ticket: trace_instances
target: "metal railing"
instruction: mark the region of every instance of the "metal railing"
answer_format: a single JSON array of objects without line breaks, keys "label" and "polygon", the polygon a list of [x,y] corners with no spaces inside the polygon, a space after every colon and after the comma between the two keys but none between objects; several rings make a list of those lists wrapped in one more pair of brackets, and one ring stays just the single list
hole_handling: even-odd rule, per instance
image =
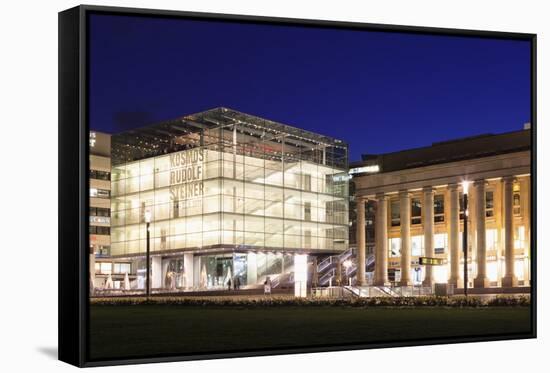
[{"label": "metal railing", "polygon": [[[431,287],[419,286],[400,286],[396,287],[384,286],[342,286],[338,287],[332,287],[312,288],[312,295],[319,297],[342,297],[346,296],[361,297],[408,297],[429,295],[433,295],[433,290]],[[333,290],[338,288],[342,291]],[[325,291],[322,289],[331,289]]]},{"label": "metal railing", "polygon": [[318,281],[320,285],[328,284],[330,281],[330,279],[334,279],[334,278],[336,274],[336,270],[337,269],[333,268],[320,277]]}]

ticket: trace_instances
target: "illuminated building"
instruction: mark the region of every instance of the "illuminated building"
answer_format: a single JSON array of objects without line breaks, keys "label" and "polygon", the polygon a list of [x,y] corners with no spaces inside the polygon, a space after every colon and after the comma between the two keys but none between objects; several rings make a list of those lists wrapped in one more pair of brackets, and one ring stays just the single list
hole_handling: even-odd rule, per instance
[{"label": "illuminated building", "polygon": [[[494,135],[485,135],[432,144],[432,146],[379,155],[364,155],[362,161],[351,164],[357,209],[356,226],[371,228],[375,235],[363,234],[359,228],[355,240],[359,258],[374,257],[374,269],[369,273],[361,270],[357,278],[358,285],[391,285],[401,286],[420,285],[431,286],[435,283],[448,283],[462,288],[463,274],[462,232],[464,218],[462,181],[469,182],[468,233],[468,275],[470,287],[481,289],[498,287],[507,288],[530,285],[531,145],[531,130],[527,124],[524,130]],[[425,266],[419,264],[419,257],[439,258],[444,260],[445,265]],[[365,207],[373,210],[370,218],[365,212]],[[373,248],[370,254],[367,247]]]},{"label": "illuminated building", "polygon": [[341,253],[348,249],[348,160],[347,145],[342,141],[225,108],[217,108],[208,111],[112,135],[111,202],[111,237],[109,261],[125,268],[133,289],[139,290],[145,287],[146,213],[150,213],[151,284],[153,291],[182,291],[227,288],[229,280],[244,287],[252,287],[264,283],[268,277],[274,286],[303,282],[317,256]]},{"label": "illuminated building", "polygon": [[89,145],[90,153],[89,162],[90,168],[89,172],[90,194],[89,238],[90,244],[90,274],[95,286],[102,285],[107,275],[111,274],[111,263],[101,264],[95,259],[109,255],[110,245],[110,197],[111,184],[110,180],[111,170],[111,136],[108,134],[92,131],[89,136]]}]

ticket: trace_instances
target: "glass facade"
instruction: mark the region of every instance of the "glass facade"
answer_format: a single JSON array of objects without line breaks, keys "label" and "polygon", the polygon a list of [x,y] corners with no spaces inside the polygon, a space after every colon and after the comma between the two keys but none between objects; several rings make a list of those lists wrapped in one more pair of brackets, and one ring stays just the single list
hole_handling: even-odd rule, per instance
[{"label": "glass facade", "polygon": [[[153,255],[164,254],[193,253],[204,258],[194,264],[194,282],[218,285],[241,272],[239,282],[250,283],[249,252],[257,253],[254,262],[255,282],[271,273],[283,273],[283,253],[338,253],[348,249],[348,200],[347,145],[341,141],[223,108],[219,108],[173,121],[112,136],[113,165],[111,175],[111,256],[115,258],[142,257],[147,246],[146,213],[151,215],[150,230],[150,250]],[[225,262],[222,257],[226,252],[228,256]]]}]

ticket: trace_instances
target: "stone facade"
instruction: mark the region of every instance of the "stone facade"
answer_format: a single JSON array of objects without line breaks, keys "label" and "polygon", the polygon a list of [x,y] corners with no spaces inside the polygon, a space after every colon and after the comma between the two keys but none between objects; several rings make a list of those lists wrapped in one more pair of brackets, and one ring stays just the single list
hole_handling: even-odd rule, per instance
[{"label": "stone facade", "polygon": [[[477,288],[530,286],[531,151],[520,147],[501,152],[458,160],[447,159],[418,167],[410,167],[385,171],[383,165],[378,173],[358,174],[353,177],[356,189],[357,215],[357,227],[365,227],[364,202],[376,201],[375,236],[375,266],[373,278],[373,285],[418,285],[431,286],[435,283],[447,282],[457,287],[463,287],[463,256],[462,242],[464,218],[468,218],[468,270],[469,286]],[[364,272],[365,242],[364,229],[357,229],[358,267],[358,285],[366,285]],[[439,266],[420,266],[419,257],[440,258],[446,263]],[[468,186],[468,210],[463,210],[464,181]],[[524,142],[529,131],[520,131],[517,136]],[[491,145],[498,149],[498,134]],[[456,144],[456,151],[460,152],[460,142]]]}]

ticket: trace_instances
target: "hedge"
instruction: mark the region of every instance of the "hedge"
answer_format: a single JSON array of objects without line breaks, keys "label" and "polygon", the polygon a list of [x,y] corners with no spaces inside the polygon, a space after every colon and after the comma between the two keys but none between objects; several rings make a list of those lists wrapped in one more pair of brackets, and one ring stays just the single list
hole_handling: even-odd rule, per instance
[{"label": "hedge", "polygon": [[487,298],[458,296],[446,297],[434,296],[400,297],[345,298],[341,299],[279,297],[275,296],[253,297],[196,297],[174,296],[153,297],[148,300],[144,297],[114,297],[92,298],[91,305],[106,305],[110,306],[123,305],[141,305],[139,304],[215,307],[221,306],[226,307],[252,308],[257,307],[284,307],[295,306],[306,307],[311,306],[315,307],[324,306],[349,307],[392,307],[396,308],[419,307],[471,307],[475,308],[484,307],[523,307],[530,306],[530,296],[499,296]]}]

